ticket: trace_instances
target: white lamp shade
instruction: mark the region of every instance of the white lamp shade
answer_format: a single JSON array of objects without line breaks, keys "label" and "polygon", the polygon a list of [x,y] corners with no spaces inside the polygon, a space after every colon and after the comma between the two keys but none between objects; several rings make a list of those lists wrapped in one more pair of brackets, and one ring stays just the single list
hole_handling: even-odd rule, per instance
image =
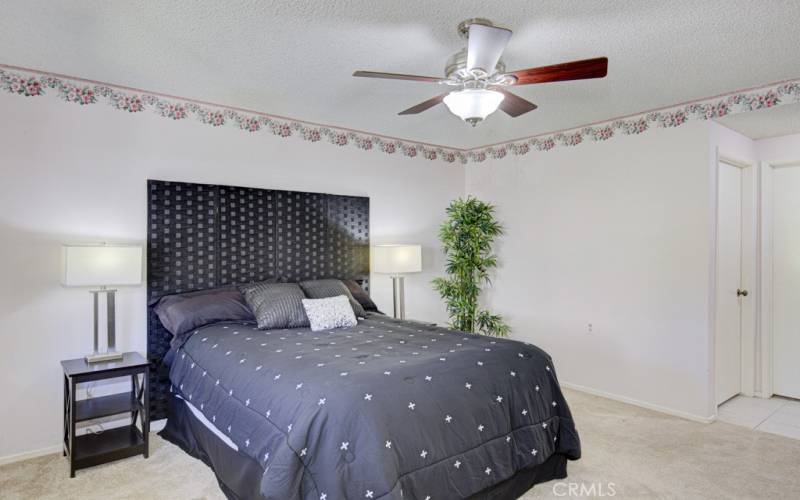
[{"label": "white lamp shade", "polygon": [[62,284],[66,286],[100,286],[137,285],[142,283],[142,248],[138,246],[112,246],[108,245],[88,246],[70,246],[64,245],[62,249],[63,262]]},{"label": "white lamp shade", "polygon": [[421,272],[422,268],[421,245],[377,245],[372,247],[372,270],[377,273],[386,274],[401,274]]},{"label": "white lamp shade", "polygon": [[492,113],[497,110],[504,97],[502,93],[496,91],[483,89],[465,89],[458,91],[453,91],[444,97],[444,103],[452,113],[464,120],[482,120]]}]

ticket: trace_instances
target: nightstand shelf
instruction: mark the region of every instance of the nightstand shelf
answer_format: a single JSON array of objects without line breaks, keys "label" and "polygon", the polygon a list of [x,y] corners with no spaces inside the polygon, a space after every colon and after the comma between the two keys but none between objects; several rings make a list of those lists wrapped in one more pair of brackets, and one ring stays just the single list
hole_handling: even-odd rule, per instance
[{"label": "nightstand shelf", "polygon": [[75,412],[75,421],[79,422],[126,413],[130,413],[142,409],[141,405],[137,400],[133,392],[126,392],[107,396],[97,397],[76,401]]},{"label": "nightstand shelf", "polygon": [[105,430],[99,434],[86,434],[79,436],[75,439],[75,454],[73,459],[75,470],[80,469],[136,455],[145,453],[145,440],[140,430],[134,424]]},{"label": "nightstand shelf", "polygon": [[[70,477],[74,477],[76,470],[140,454],[147,458],[149,450],[149,409],[147,388],[149,369],[148,361],[136,352],[123,353],[123,359],[105,362],[87,363],[84,358],[62,361],[64,391],[63,454],[70,459]],[[131,390],[121,393],[77,400],[78,384],[124,377],[130,381]],[[129,425],[105,429],[100,432],[76,435],[76,423],[117,415],[129,417]]]}]

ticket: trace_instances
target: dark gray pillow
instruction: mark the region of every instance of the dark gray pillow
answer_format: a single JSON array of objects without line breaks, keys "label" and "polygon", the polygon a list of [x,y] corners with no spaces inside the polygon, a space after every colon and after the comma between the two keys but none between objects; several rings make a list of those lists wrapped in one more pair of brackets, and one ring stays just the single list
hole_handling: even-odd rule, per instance
[{"label": "dark gray pillow", "polygon": [[365,311],[375,312],[379,312],[377,305],[373,302],[367,292],[355,280],[349,279],[343,279],[342,281],[346,286],[355,300],[362,306]]},{"label": "dark gray pillow", "polygon": [[297,283],[285,283],[261,282],[238,287],[244,296],[245,300],[252,310],[257,322],[259,329],[297,328],[310,326],[301,300],[307,297]]},{"label": "dark gray pillow", "polygon": [[323,279],[300,282],[300,285],[308,298],[316,299],[332,297],[340,295],[345,295],[348,299],[356,317],[366,317],[366,312],[359,302],[355,300],[348,288],[341,280],[335,279]]},{"label": "dark gray pillow", "polygon": [[207,324],[224,321],[254,321],[255,317],[246,303],[242,294],[235,286],[224,287],[179,294],[168,295],[160,298],[154,304],[154,311],[163,325],[173,336],[177,337],[191,330]]}]

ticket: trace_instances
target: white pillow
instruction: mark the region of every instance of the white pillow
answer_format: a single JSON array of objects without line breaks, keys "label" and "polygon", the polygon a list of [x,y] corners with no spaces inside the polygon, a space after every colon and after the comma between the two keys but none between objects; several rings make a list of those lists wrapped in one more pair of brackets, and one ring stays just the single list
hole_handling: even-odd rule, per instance
[{"label": "white pillow", "polygon": [[335,328],[357,326],[357,319],[347,297],[343,295],[338,296],[318,299],[302,299],[302,303],[311,326],[311,331],[317,331]]}]

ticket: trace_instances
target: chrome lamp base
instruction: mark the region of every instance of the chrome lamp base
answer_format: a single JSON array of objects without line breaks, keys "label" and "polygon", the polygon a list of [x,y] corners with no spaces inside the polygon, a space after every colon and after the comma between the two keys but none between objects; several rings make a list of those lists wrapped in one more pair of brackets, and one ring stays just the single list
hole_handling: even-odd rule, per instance
[{"label": "chrome lamp base", "polygon": [[[112,361],[122,359],[123,357],[122,353],[117,352],[115,346],[115,294],[116,290],[103,288],[98,290],[92,290],[94,310],[93,316],[94,330],[94,345],[93,354],[85,356],[86,363],[95,363]],[[99,316],[98,312],[99,304],[99,293],[106,293],[107,317],[107,348],[105,353],[99,352]]]},{"label": "chrome lamp base", "polygon": [[123,358],[123,354],[119,352],[114,351],[114,352],[109,351],[104,353],[95,353],[91,355],[86,355],[85,359],[87,363],[95,363],[112,361],[119,360]]},{"label": "chrome lamp base", "polygon": [[405,309],[404,286],[404,276],[400,275],[392,275],[393,285],[393,316],[397,319],[405,319]]}]

